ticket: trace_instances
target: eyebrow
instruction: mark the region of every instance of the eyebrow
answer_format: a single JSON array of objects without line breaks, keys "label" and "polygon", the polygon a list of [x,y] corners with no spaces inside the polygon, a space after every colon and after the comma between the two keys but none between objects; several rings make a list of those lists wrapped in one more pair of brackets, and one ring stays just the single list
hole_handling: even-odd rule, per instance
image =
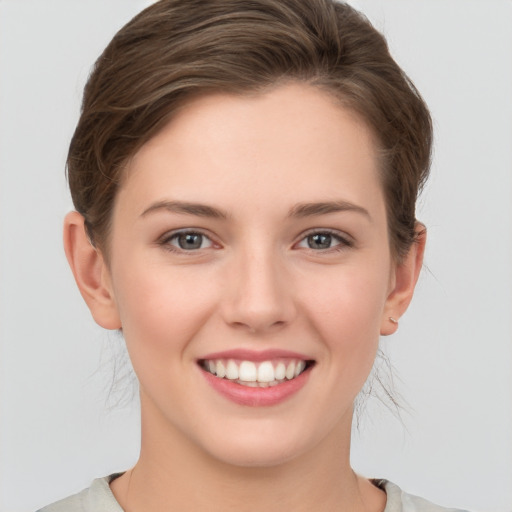
[{"label": "eyebrow", "polygon": [[291,217],[298,217],[300,218],[327,214],[341,212],[355,212],[364,215],[371,221],[372,219],[369,213],[365,208],[343,200],[337,200],[337,201],[305,203],[300,203],[296,205],[289,211],[288,216]]},{"label": "eyebrow", "polygon": [[178,201],[167,201],[159,201],[153,204],[143,211],[141,218],[153,212],[164,210],[169,212],[187,214],[202,217],[206,217],[220,219],[225,219],[228,217],[227,213],[219,209],[204,204],[198,203]]},{"label": "eyebrow", "polygon": [[[288,217],[295,217],[302,218],[307,217],[347,211],[359,213],[371,220],[371,216],[365,208],[343,200],[336,201],[305,203],[300,203],[291,208],[288,213]],[[173,213],[179,213],[203,217],[219,219],[227,219],[229,214],[217,208],[200,203],[177,201],[169,201],[163,200],[153,204],[143,211],[141,218],[153,212],[164,210]]]}]

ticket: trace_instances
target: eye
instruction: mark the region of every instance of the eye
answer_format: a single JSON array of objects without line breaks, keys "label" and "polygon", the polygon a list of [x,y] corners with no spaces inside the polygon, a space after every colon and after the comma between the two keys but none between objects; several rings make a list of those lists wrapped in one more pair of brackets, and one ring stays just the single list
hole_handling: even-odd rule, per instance
[{"label": "eye", "polygon": [[344,248],[353,246],[353,242],[346,237],[341,236],[340,234],[328,231],[317,231],[311,233],[306,236],[298,243],[298,247],[317,251],[333,249],[338,249],[340,250]]},{"label": "eye", "polygon": [[204,234],[196,231],[181,231],[164,237],[160,243],[171,250],[192,251],[208,248],[213,246],[212,240]]},{"label": "eye", "polygon": [[309,248],[314,249],[326,249],[331,248],[332,244],[334,240],[332,235],[327,233],[315,233],[317,234],[308,235],[305,240]]}]

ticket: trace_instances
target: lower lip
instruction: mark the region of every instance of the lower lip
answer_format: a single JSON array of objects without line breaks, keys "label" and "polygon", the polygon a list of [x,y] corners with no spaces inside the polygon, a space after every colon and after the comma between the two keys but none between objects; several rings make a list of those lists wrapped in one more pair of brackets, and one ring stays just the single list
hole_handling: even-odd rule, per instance
[{"label": "lower lip", "polygon": [[276,405],[283,402],[298,392],[306,383],[310,373],[310,369],[306,370],[297,377],[291,380],[283,382],[274,386],[264,387],[251,387],[242,385],[224,378],[219,378],[206,371],[201,369],[202,373],[207,381],[215,390],[226,398],[237,404],[254,407],[262,407]]}]

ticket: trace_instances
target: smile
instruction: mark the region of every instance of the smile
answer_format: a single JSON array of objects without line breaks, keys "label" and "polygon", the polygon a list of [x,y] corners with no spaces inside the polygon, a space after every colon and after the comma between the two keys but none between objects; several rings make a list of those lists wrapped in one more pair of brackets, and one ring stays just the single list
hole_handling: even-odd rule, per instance
[{"label": "smile", "polygon": [[314,363],[313,361],[298,359],[283,358],[279,359],[261,361],[257,363],[249,360],[221,359],[204,359],[199,361],[200,366],[206,371],[220,379],[224,379],[243,386],[264,388],[278,385],[287,381],[291,381],[300,375]]}]

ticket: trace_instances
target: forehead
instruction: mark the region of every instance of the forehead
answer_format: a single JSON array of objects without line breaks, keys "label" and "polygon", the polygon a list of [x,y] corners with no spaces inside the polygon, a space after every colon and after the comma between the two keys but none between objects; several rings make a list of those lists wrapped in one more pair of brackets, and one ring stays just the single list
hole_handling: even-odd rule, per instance
[{"label": "forehead", "polygon": [[141,148],[128,164],[123,189],[130,189],[139,195],[154,194],[159,190],[176,195],[183,193],[194,194],[196,201],[218,192],[218,199],[222,201],[222,188],[241,191],[264,191],[275,199],[280,195],[281,201],[301,199],[300,194],[317,195],[319,200],[329,199],[327,195],[339,195],[350,190],[353,199],[362,200],[366,190],[378,187],[377,151],[371,132],[356,114],[342,106],[338,100],[323,90],[304,84],[287,84],[257,95],[246,96],[225,94],[211,94],[194,99],[183,105],[168,124]]}]

